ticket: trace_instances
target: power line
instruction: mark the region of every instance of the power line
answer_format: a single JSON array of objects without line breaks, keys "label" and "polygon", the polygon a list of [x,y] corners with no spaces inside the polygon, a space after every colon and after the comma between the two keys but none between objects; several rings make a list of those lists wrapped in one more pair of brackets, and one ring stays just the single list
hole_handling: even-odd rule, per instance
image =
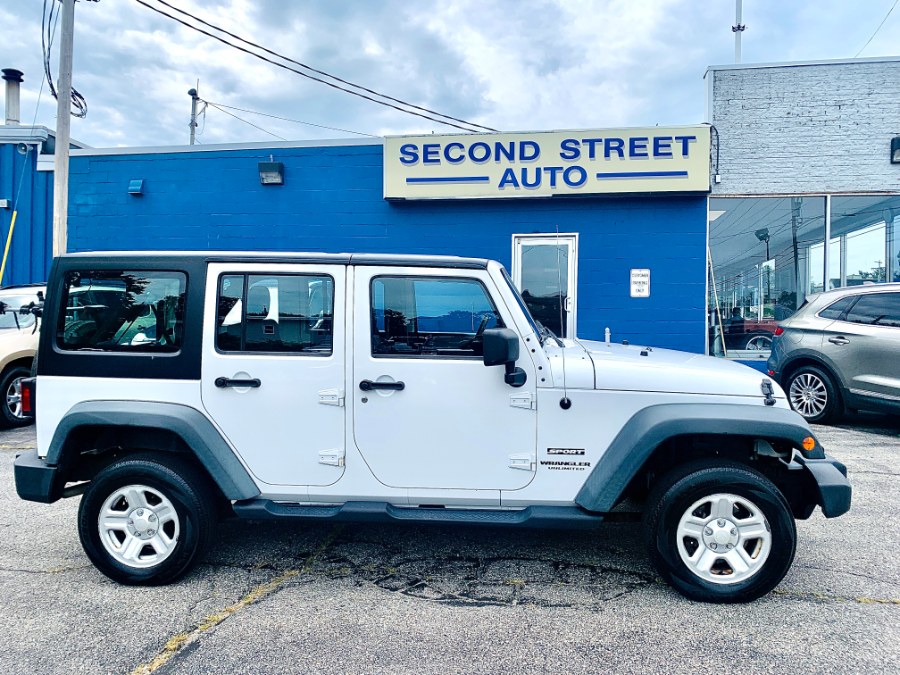
[{"label": "power line", "polygon": [[204,101],[209,105],[220,108],[225,108],[238,111],[262,116],[284,121],[330,130],[370,137],[374,138],[378,138],[378,136],[371,134],[340,128],[323,125],[305,121],[288,118],[261,112],[223,104]]},{"label": "power line", "polygon": [[255,124],[238,116],[211,102],[205,101],[209,106],[213,107],[230,116],[263,132],[281,140],[285,141],[288,140]]},{"label": "power line", "polygon": [[[469,132],[478,131],[470,127],[478,127],[492,131],[496,130],[464,121],[467,126],[463,126],[422,113],[407,109],[327,81],[264,56],[191,24],[158,8],[151,5],[144,0],[135,0],[140,4],[195,31],[212,38],[224,44],[276,66],[335,89],[364,99],[383,106],[387,107],[434,122]],[[264,51],[271,53],[281,59],[296,63],[291,59],[244,39],[237,37],[242,41]],[[210,24],[206,24],[221,32],[234,35]],[[457,119],[434,112],[434,114],[451,119]],[[413,106],[402,101],[402,105]],[[384,98],[390,98],[379,94],[375,94]]]},{"label": "power line", "polygon": [[270,54],[308,70],[360,90],[405,106],[488,131],[496,131],[498,130],[451,116],[384,94],[310,66],[283,55],[228,31],[206,21],[186,11],[172,5],[165,0],[156,0],[157,2],[198,22]]},{"label": "power line", "polygon": [[895,1],[888,12],[885,16],[872,35],[862,48],[857,52],[854,58],[858,57],[861,52],[868,46],[880,30],[895,8],[900,0],[895,0]]}]

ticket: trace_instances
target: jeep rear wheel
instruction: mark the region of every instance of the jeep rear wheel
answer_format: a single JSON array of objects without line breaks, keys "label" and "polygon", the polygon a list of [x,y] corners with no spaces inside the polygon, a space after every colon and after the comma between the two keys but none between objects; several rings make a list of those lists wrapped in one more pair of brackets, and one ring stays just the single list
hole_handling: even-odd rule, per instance
[{"label": "jeep rear wheel", "polygon": [[645,521],[649,556],[660,575],[676,589],[690,599],[709,602],[748,602],[765,595],[780,583],[793,561],[796,543],[795,523],[787,501],[775,485],[760,473],[741,465],[722,462],[711,466],[707,463],[692,465],[675,471],[662,479],[651,492]]},{"label": "jeep rear wheel", "polygon": [[201,558],[213,533],[216,522],[216,504],[213,491],[206,477],[195,467],[176,456],[143,454],[127,457],[108,466],[95,477],[81,501],[78,520],[79,533],[85,552],[98,569],[113,580],[126,584],[165,584],[180,578]]}]

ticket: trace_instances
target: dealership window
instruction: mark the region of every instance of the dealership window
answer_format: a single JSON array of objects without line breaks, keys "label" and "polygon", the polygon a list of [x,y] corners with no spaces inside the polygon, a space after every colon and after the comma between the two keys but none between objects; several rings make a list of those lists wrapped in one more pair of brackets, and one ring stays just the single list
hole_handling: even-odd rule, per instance
[{"label": "dealership window", "polygon": [[810,296],[832,288],[900,280],[900,196],[841,196],[823,196],[711,198],[709,203],[710,267],[708,332],[710,354],[747,359],[766,358],[777,323],[789,316]]}]

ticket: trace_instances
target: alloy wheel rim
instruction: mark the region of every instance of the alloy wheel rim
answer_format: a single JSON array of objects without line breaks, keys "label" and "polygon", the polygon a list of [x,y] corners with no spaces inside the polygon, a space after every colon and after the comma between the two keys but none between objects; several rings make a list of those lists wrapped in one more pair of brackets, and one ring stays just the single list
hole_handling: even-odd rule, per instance
[{"label": "alloy wheel rim", "polygon": [[750,339],[747,343],[745,349],[753,351],[760,351],[771,350],[772,339],[764,336],[758,336]]},{"label": "alloy wheel rim", "polygon": [[789,394],[792,407],[803,416],[808,418],[820,415],[826,408],[828,401],[827,389],[822,379],[811,373],[802,373],[791,381]]},{"label": "alloy wheel rim", "polygon": [[23,419],[20,383],[24,378],[20,377],[13,380],[8,387],[6,394],[6,402],[7,408],[10,414],[17,419]]},{"label": "alloy wheel rim", "polygon": [[683,563],[692,574],[707,582],[719,585],[730,585],[743,582],[759,573],[769,556],[772,545],[771,528],[761,509],[748,498],[729,493],[717,493],[700,498],[686,510],[679,521],[676,533],[678,553]]},{"label": "alloy wheel rim", "polygon": [[160,491],[145,485],[128,485],[115,490],[102,504],[98,517],[98,524],[101,542],[105,550],[114,560],[128,567],[141,569],[156,566],[168,558],[175,551],[180,532],[180,519],[172,502]]}]

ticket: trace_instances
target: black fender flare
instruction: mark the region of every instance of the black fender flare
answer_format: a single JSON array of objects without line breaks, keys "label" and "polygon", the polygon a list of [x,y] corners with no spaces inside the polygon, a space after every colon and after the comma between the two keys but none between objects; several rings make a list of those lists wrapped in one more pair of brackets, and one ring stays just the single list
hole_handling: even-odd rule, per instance
[{"label": "black fender flare", "polygon": [[[747,404],[722,404],[675,403],[650,406],[639,411],[628,420],[595,465],[575,498],[576,504],[590,511],[609,512],[618,501],[631,481],[660,444],[673,437],[691,435],[729,435],[790,442],[794,448],[803,448],[803,438],[815,437],[806,421],[797,413],[789,409]],[[817,439],[813,451],[805,453],[808,458],[825,458],[824,451]]]},{"label": "black fender flare", "polygon": [[127,427],[170,431],[181,438],[228,500],[250,499],[259,495],[260,491],[246,469],[230,446],[208,418],[195,408],[179,404],[147,401],[120,401],[94,400],[76,404],[62,418],[56,428],[45,459],[46,464],[52,466],[65,465],[66,442],[72,432],[81,427]]}]

